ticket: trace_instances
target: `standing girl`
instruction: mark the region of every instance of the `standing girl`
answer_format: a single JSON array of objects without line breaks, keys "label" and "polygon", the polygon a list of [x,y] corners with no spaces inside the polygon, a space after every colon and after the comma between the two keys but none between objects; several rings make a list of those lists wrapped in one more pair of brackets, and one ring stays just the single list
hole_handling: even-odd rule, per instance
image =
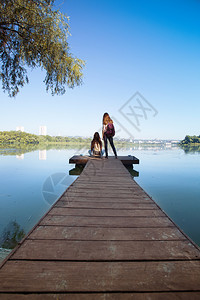
[{"label": "standing girl", "polygon": [[108,154],[107,141],[109,140],[111,146],[115,156],[115,158],[117,158],[117,154],[113,141],[113,137],[115,133],[113,122],[108,113],[104,113],[103,118],[102,138],[104,140],[104,144],[105,148],[106,158],[108,158]]}]

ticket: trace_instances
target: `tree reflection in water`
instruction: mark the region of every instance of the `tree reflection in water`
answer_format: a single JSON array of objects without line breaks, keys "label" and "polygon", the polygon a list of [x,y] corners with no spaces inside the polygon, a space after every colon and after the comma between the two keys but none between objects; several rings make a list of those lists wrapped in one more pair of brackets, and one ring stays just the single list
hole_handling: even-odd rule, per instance
[{"label": "tree reflection in water", "polygon": [[184,150],[185,154],[191,154],[200,153],[200,146],[198,145],[181,145],[181,148]]},{"label": "tree reflection in water", "polygon": [[13,249],[22,239],[25,235],[26,234],[25,232],[16,221],[12,221],[8,223],[8,224],[4,229],[2,236],[0,236],[0,247],[2,248],[9,249]]}]

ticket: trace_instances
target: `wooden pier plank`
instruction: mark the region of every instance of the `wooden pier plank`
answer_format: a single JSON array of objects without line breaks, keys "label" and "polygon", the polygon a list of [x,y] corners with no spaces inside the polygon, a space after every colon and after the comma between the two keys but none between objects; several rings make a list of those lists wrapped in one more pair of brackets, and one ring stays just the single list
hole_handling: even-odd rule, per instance
[{"label": "wooden pier plank", "polygon": [[84,201],[84,202],[91,201],[97,202],[118,203],[142,203],[140,202],[146,203],[150,203],[155,204],[155,203],[151,198],[144,196],[146,195],[141,195],[141,197],[138,195],[133,195],[129,197],[127,196],[123,197],[112,196],[110,194],[109,198],[106,194],[106,197],[95,195],[90,196],[90,195],[85,196],[84,197],[82,193],[74,192],[75,193],[69,192],[71,193],[68,193],[62,197],[62,201],[79,201],[77,202]]},{"label": "wooden pier plank", "polygon": [[200,259],[200,253],[190,242],[186,241],[109,241],[72,241],[60,240],[56,243],[52,243],[52,240],[27,240],[12,257],[12,259],[31,260],[56,260],[89,261],[127,261],[134,260],[132,261],[140,260],[144,261],[149,260],[171,260]]},{"label": "wooden pier plank", "polygon": [[[93,197],[94,199],[103,198],[104,198],[105,194],[109,199],[111,197],[118,198],[119,194],[121,195],[120,198],[121,200],[126,199],[132,199],[135,197],[133,196],[139,197],[140,195],[137,195],[130,191],[120,190],[114,190],[98,189],[98,187],[96,191],[93,190],[95,189],[91,189],[91,192],[90,190],[86,188],[82,189],[81,188],[73,191],[72,190],[70,192],[69,190],[68,197],[82,197],[84,198],[89,197]],[[141,194],[141,196],[142,198],[142,196],[145,197],[145,194]]]},{"label": "wooden pier plank", "polygon": [[128,203],[124,201],[123,203],[117,202],[100,202],[85,200],[84,202],[78,201],[64,201],[64,199],[63,199],[58,202],[57,203],[54,207],[71,208],[80,208],[84,209],[86,208],[105,209],[111,209],[115,210],[126,209],[132,210],[137,209],[148,209],[148,210],[157,208],[156,204],[151,201],[152,202],[146,203],[141,203],[141,201],[136,202],[132,203],[128,202]]},{"label": "wooden pier plank", "polygon": [[60,225],[71,226],[89,226],[100,227],[98,226],[105,227],[159,227],[174,227],[173,223],[166,217],[134,217],[136,218],[130,217],[92,217],[70,216],[56,216],[48,215],[41,221],[40,225],[52,225],[56,226]]},{"label": "wooden pier plank", "polygon": [[120,292],[139,292],[180,291],[199,291],[200,273],[200,261],[169,261],[125,262],[76,262],[54,261],[8,261],[4,266],[4,273],[0,272],[0,292],[10,291],[21,292],[66,292],[107,292],[111,291]]},{"label": "wooden pier plank", "polygon": [[55,207],[50,211],[49,215],[72,216],[93,217],[97,216],[98,217],[104,217],[102,216],[109,217],[117,216],[120,217],[152,217],[165,216],[165,215],[162,211],[157,208],[149,210],[147,209],[143,210],[131,209],[133,210],[117,209],[96,209],[88,208],[90,209],[68,208],[61,208]]},{"label": "wooden pier plank", "polygon": [[[70,157],[69,163],[76,164],[85,165],[89,160],[95,162],[101,159],[93,157],[92,157],[80,155],[76,155],[71,158]],[[125,165],[139,164],[139,160],[134,156],[118,156],[118,159]],[[109,157],[110,161],[112,158],[113,160],[116,158],[112,157]]]},{"label": "wooden pier plank", "polygon": [[176,227],[154,228],[112,228],[78,227],[54,226],[39,226],[29,235],[28,239],[48,239],[55,240],[59,239],[70,240],[116,240],[130,240],[135,241],[139,240],[146,241],[153,240],[151,241],[176,240],[185,240],[186,238]]},{"label": "wooden pier plank", "polygon": [[146,292],[140,293],[135,292],[129,293],[131,292],[125,293],[116,292],[108,293],[68,293],[64,294],[60,293],[54,294],[56,293],[46,293],[40,294],[36,293],[24,294],[0,294],[0,299],[3,300],[148,300],[171,300],[173,299],[178,300],[182,299],[183,300],[200,300],[200,292],[184,291],[186,292],[155,292],[157,293],[152,292],[150,293]]}]

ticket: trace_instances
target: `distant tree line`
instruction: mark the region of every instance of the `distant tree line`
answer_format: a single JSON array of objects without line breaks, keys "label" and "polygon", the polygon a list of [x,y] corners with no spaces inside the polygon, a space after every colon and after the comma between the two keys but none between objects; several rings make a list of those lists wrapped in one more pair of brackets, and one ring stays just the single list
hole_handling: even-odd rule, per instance
[{"label": "distant tree line", "polygon": [[70,144],[75,143],[75,144],[92,142],[90,138],[84,139],[80,137],[74,138],[76,137],[67,137],[57,136],[41,135],[37,135],[19,131],[0,131],[0,144],[3,145],[18,145],[20,144],[25,145],[32,144],[30,145],[49,144],[57,144],[61,143]]},{"label": "distant tree line", "polygon": [[180,144],[183,145],[198,144],[200,144],[200,135],[198,136],[195,135],[193,136],[186,135],[184,139],[185,140],[182,140]]}]

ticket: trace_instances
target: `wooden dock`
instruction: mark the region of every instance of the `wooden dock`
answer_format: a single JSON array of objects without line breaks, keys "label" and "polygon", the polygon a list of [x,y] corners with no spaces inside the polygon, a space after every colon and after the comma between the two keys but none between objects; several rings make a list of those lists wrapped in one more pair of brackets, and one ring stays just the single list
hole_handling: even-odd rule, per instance
[{"label": "wooden dock", "polygon": [[25,239],[14,250],[3,264],[0,270],[0,299],[7,300],[27,299],[86,300],[121,300],[137,299],[141,300],[152,299],[200,299],[200,250],[168,217],[133,179],[120,160],[111,158],[89,160],[81,175],[66,191],[49,211],[39,222]]},{"label": "wooden dock", "polygon": [[[86,156],[80,155],[76,155],[69,159],[69,163],[79,165],[86,165],[88,161],[95,160],[96,160],[96,158],[91,156],[85,155]],[[134,156],[130,155],[126,156],[118,156],[118,160],[119,160],[124,164],[122,165],[129,166],[135,164],[139,164],[139,159]],[[112,158],[113,160],[113,157]]]}]

